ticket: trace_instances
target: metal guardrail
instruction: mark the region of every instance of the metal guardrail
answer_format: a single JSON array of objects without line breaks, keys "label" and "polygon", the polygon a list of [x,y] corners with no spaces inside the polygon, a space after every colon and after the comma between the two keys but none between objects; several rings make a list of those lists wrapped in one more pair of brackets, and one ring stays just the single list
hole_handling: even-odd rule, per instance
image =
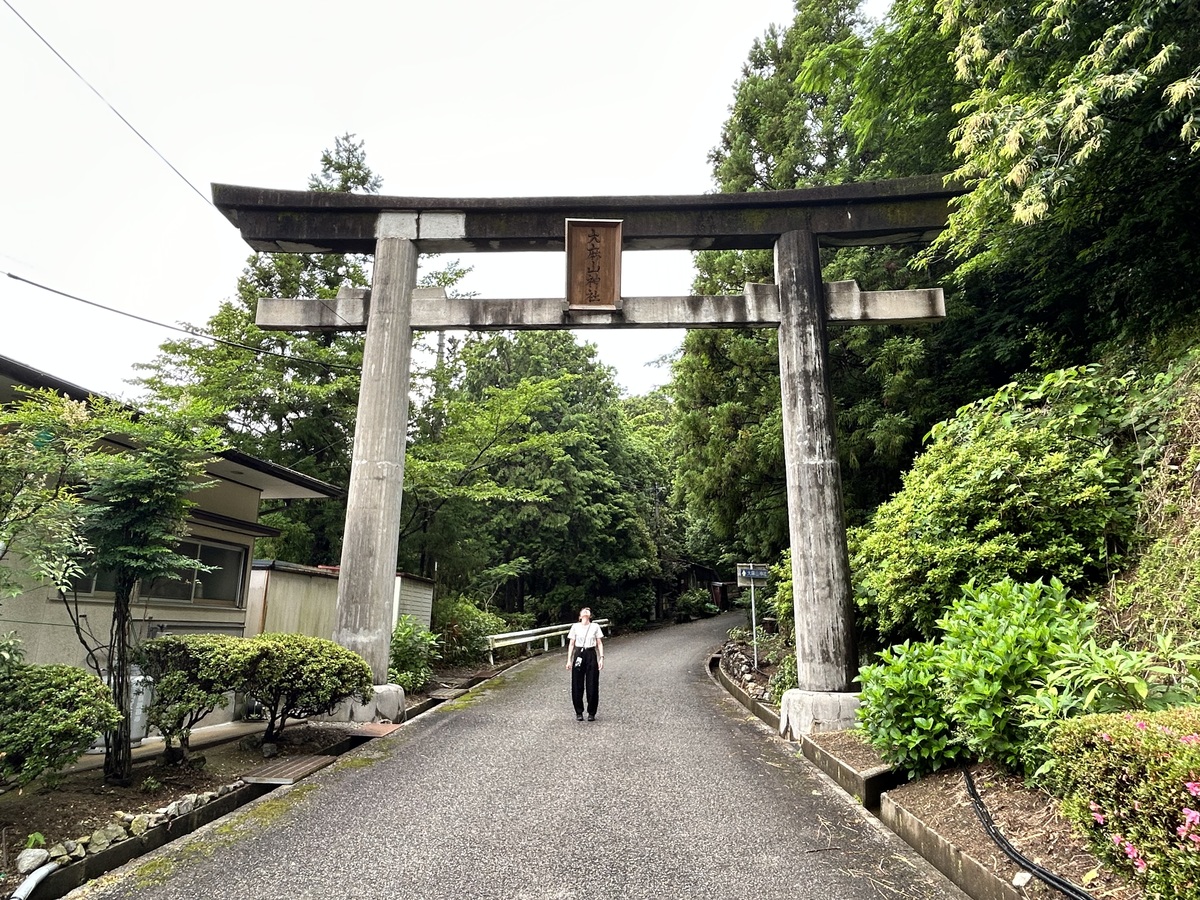
[{"label": "metal guardrail", "polygon": [[[518,645],[531,645],[539,640],[543,641],[543,651],[549,651],[549,639],[557,636],[560,640],[560,646],[566,646],[566,636],[573,624],[557,625],[534,629],[491,635],[487,637],[489,652],[489,664],[494,665],[494,651],[499,648]],[[610,623],[608,619],[595,620],[595,624],[607,628]]]}]

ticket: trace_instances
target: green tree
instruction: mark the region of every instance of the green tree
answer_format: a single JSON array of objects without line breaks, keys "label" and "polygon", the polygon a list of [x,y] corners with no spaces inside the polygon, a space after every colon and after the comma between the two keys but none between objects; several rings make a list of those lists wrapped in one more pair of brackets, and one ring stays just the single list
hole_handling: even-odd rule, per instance
[{"label": "green tree", "polygon": [[[257,254],[250,257],[237,285],[236,298],[224,301],[203,329],[221,342],[188,339],[164,342],[155,360],[137,367],[145,373],[138,381],[156,397],[169,402],[191,395],[207,397],[219,411],[218,420],[235,448],[335,484],[348,484],[363,344],[362,333],[333,331],[289,332],[265,331],[254,324],[259,299],[282,297],[333,299],[342,286],[365,287],[370,283],[366,257],[340,254]],[[260,543],[264,553],[311,564],[337,564],[346,506],[336,500],[284,500],[265,505],[261,520],[283,531],[281,537]],[[320,170],[309,179],[309,190],[378,192],[382,181],[366,165],[364,143],[348,133],[335,139],[334,149],[322,153]]]},{"label": "green tree", "polygon": [[81,510],[76,485],[82,477],[88,459],[105,433],[104,417],[86,404],[45,389],[23,391],[18,401],[0,408],[0,595],[15,597],[28,588],[31,581],[49,580],[55,586],[66,586],[75,572],[76,561],[81,550],[80,534]]},{"label": "green tree", "polygon": [[[823,4],[799,2],[796,19],[786,33],[771,32],[752,49],[721,144],[711,157],[720,190],[794,188],[924,171],[920,166],[939,164],[948,156],[949,141],[943,132],[940,151],[928,152],[946,109],[926,109],[923,126],[903,127],[908,118],[902,112],[890,119],[859,101],[861,66],[891,58],[874,52],[872,42],[901,42],[886,28],[867,34],[856,3]],[[678,489],[689,511],[697,554],[712,535],[721,544],[716,553],[728,564],[736,557],[774,558],[788,543],[777,340],[774,330],[690,332],[674,369],[671,390],[677,404],[675,443],[679,453]],[[936,380],[937,361],[928,348],[930,328],[869,327],[831,328],[828,348],[847,516],[857,522],[899,486],[899,474],[916,450],[923,431],[966,399],[957,379]],[[901,248],[823,249],[822,270],[827,281],[854,279],[871,290],[928,286],[930,276],[911,269],[912,251]],[[772,282],[774,265],[768,251],[698,253],[696,294],[740,293],[745,282]],[[937,102],[950,102],[935,91],[942,68],[915,73]],[[787,126],[772,129],[759,122],[761,109],[774,110]],[[889,70],[880,77],[896,84],[905,73]]]},{"label": "green tree", "polygon": [[464,517],[463,534],[479,540],[488,569],[525,558],[530,562],[496,594],[504,610],[526,612],[559,622],[578,606],[591,605],[602,615],[625,620],[648,618],[653,605],[653,578],[659,573],[648,523],[654,500],[644,486],[637,447],[631,440],[611,371],[596,361],[594,346],[577,344],[571,335],[561,332],[520,332],[513,335],[470,336],[462,348],[462,367],[454,388],[465,403],[481,402],[495,392],[513,391],[520,386],[553,385],[554,391],[525,427],[531,435],[557,435],[563,451],[555,454],[529,453],[503,461],[493,472],[496,481],[511,488],[537,492],[541,500],[510,504],[499,517],[478,506]]},{"label": "green tree", "polygon": [[1039,2],[1022,9],[990,1],[938,0],[942,28],[952,42],[957,75],[966,93],[954,132],[958,178],[971,187],[937,246],[963,262],[962,272],[997,288],[998,301],[1017,313],[1035,365],[1049,368],[1092,361],[1107,342],[1148,345],[1173,327],[1193,320],[1200,263],[1191,251],[1200,235],[1193,199],[1200,168],[1197,91],[1200,87],[1200,12],[1194,4],[1157,0]]},{"label": "green tree", "polygon": [[[88,568],[110,574],[114,585],[114,602],[110,634],[104,649],[113,699],[124,716],[114,731],[106,732],[105,779],[113,783],[127,784],[131,778],[132,764],[129,706],[129,676],[131,625],[131,604],[139,584],[148,584],[159,578],[175,578],[178,570],[195,568],[195,561],[176,552],[177,543],[186,533],[187,512],[196,505],[191,494],[208,483],[204,481],[205,464],[223,447],[217,428],[205,424],[212,417],[210,408],[195,402],[175,409],[155,409],[141,414],[109,408],[106,422],[112,443],[106,452],[93,454],[87,468],[81,531],[89,547]],[[79,620],[75,619],[76,631],[83,637]]]}]

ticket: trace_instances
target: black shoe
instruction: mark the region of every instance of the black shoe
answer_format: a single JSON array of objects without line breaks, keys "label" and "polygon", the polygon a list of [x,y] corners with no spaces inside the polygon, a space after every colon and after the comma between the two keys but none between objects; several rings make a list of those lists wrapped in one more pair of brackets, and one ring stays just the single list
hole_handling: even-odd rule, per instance
[{"label": "black shoe", "polygon": [[589,715],[587,718],[588,721],[595,721],[596,719],[595,715]]},{"label": "black shoe", "polygon": [[582,713],[578,713],[576,717],[577,721],[583,721],[584,717]]}]

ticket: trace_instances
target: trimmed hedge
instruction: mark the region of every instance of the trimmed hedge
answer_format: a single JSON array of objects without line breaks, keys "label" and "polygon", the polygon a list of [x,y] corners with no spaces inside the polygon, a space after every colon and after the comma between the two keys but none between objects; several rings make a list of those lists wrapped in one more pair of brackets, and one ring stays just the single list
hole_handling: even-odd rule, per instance
[{"label": "trimmed hedge", "polygon": [[97,677],[79,668],[65,665],[16,665],[0,678],[0,773],[5,779],[14,778],[23,785],[50,771],[47,780],[52,782],[59,770],[78,759],[100,733],[113,730],[122,718],[113,702],[110,689]]},{"label": "trimmed hedge", "polygon": [[374,696],[373,672],[361,656],[329,640],[297,634],[267,633],[244,640],[252,646],[254,657],[244,689],[262,703],[269,722],[263,739],[270,741],[285,728],[286,719],[331,713],[342,700],[353,698],[365,703]]},{"label": "trimmed hedge", "polygon": [[140,649],[143,671],[155,680],[155,699],[148,711],[149,723],[161,733],[165,740],[164,759],[169,762],[186,762],[188,758],[190,731],[198,722],[217,708],[226,706],[230,692],[242,689],[262,651],[244,638],[214,634],[194,634],[165,636],[147,641]]}]

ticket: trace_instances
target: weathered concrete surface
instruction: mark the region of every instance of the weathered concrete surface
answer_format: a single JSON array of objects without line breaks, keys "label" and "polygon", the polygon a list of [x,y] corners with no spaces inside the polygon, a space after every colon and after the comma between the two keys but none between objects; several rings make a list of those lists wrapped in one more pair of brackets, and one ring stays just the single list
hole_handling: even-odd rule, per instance
[{"label": "weathered concrete surface", "polygon": [[846,730],[855,727],[857,710],[860,704],[859,693],[817,692],[793,689],[785,692],[780,701],[779,732],[786,737],[789,733],[795,739],[814,732]]},{"label": "weathered concrete surface", "polygon": [[417,275],[417,250],[409,238],[388,236],[399,230],[387,215],[379,217],[381,236],[376,247],[373,277],[371,324],[366,336],[338,590],[337,617],[333,638],[339,644],[362,655],[371,667],[376,685],[387,683],[393,597],[400,520],[408,415],[412,339],[411,316],[412,293]]},{"label": "weathered concrete surface", "polygon": [[107,886],[85,889],[84,898],[170,900],[269,898],[538,898],[789,897],[828,900],[963,900],[963,895],[715,685],[705,672],[707,660],[736,618],[729,616],[607,641],[598,722],[575,722],[561,652],[524,663],[470,699],[442,705],[282,793],[276,791],[259,804],[295,798],[292,806],[264,824],[240,813],[122,870]]},{"label": "weathered concrete surface", "polygon": [[[770,284],[747,284],[743,295],[623,298],[622,308],[610,311],[569,310],[563,298],[507,299],[447,298],[444,288],[418,288],[413,291],[412,326],[418,330],[466,329],[475,330],[540,330],[632,327],[691,328],[778,327],[780,320],[778,287]],[[909,324],[943,318],[946,312],[941,288],[897,291],[862,291],[854,280],[824,284],[828,322],[848,324]],[[335,300],[270,298],[259,300],[255,324],[267,330],[365,330],[368,314],[370,292],[362,288],[343,288]]]},{"label": "weathered concrete surface", "polygon": [[825,302],[815,235],[804,231],[781,235],[775,250],[775,274],[779,290],[781,319],[778,333],[788,514],[792,563],[798,687],[803,690],[849,692],[857,666],[853,627],[852,598],[833,405],[828,372]]}]

